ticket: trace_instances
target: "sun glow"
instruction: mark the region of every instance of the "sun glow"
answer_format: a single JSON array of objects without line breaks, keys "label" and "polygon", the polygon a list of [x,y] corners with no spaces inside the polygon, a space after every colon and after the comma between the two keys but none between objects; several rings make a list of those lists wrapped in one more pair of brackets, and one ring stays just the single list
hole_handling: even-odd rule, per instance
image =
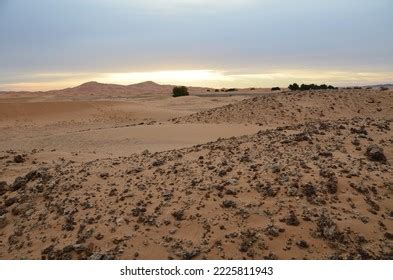
[{"label": "sun glow", "polygon": [[148,80],[152,80],[158,83],[165,84],[181,84],[186,83],[189,85],[200,85],[204,83],[219,82],[227,82],[233,79],[229,76],[225,76],[224,72],[220,72],[211,70],[182,70],[178,71],[168,71],[146,72],[117,73],[103,74],[102,82],[121,84],[129,84],[147,81]]},{"label": "sun glow", "polygon": [[216,88],[238,88],[261,87],[269,88],[275,86],[285,87],[291,83],[328,83],[337,86],[369,85],[386,83],[390,83],[393,76],[393,72],[366,72],[344,71],[320,70],[279,69],[272,71],[256,71],[252,73],[245,70],[243,71],[234,72],[219,70],[175,70],[161,71],[139,72],[97,73],[39,73],[27,75],[19,82],[0,84],[0,90],[9,91],[13,91],[26,90],[30,91],[60,89],[79,85],[88,81],[96,81],[102,83],[126,85],[148,81],[153,81],[160,84],[164,84],[207,87]]}]

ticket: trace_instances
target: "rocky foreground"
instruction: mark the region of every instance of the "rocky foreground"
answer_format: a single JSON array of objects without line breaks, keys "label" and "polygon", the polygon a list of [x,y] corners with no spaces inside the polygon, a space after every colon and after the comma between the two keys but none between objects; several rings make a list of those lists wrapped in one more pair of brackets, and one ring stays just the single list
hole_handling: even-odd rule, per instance
[{"label": "rocky foreground", "polygon": [[370,117],[377,119],[385,119],[393,116],[393,91],[389,91],[383,92],[371,90],[322,90],[318,91],[307,91],[283,92],[266,94],[266,96],[250,98],[236,103],[199,112],[194,114],[172,120],[177,123],[250,123],[273,127],[289,125],[321,120],[333,120]]},{"label": "rocky foreground", "polygon": [[[357,109],[347,106],[347,115],[340,115],[343,110],[321,105],[325,115],[332,109],[332,120],[305,120],[300,124],[295,124],[297,119],[271,129],[263,129],[255,135],[219,140],[194,147],[157,153],[144,152],[130,156],[78,163],[64,160],[46,164],[36,164],[36,168],[15,178],[12,182],[0,182],[0,259],[7,259],[393,259],[393,122],[391,93],[387,96],[374,93],[361,99],[347,98],[348,102],[356,102]],[[250,116],[265,116],[265,107],[260,107],[265,97],[258,98],[193,115],[175,121],[208,120],[213,121],[222,116],[236,120],[244,119],[243,114],[230,113],[231,108],[242,108]],[[0,158],[0,165],[13,166],[34,158],[34,154],[19,154],[9,151]],[[281,96],[266,111],[275,110],[277,117],[287,114],[291,118],[293,110],[280,107]],[[330,102],[342,102],[326,95]],[[312,115],[317,119],[320,113],[317,109]],[[296,111],[298,104],[288,100]],[[308,99],[313,93],[303,93]],[[297,95],[288,95],[290,100]]]}]

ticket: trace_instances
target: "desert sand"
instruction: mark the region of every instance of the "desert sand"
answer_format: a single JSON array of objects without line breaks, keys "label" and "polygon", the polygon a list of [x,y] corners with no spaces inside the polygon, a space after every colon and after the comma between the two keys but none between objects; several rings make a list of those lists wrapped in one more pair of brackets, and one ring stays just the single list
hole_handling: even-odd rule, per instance
[{"label": "desert sand", "polygon": [[243,89],[233,93],[216,92],[207,88],[190,88],[190,97],[171,98],[172,85],[163,86],[150,82],[130,86],[108,85],[90,82],[78,87],[46,92],[0,92],[0,259],[393,259],[393,91],[339,89],[298,92]]}]

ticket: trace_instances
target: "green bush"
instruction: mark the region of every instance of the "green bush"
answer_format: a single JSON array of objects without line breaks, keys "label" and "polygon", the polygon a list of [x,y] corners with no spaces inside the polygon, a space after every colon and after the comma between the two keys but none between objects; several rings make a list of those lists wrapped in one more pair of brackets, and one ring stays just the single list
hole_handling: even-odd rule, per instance
[{"label": "green bush", "polygon": [[188,90],[188,88],[184,86],[180,86],[178,87],[174,87],[172,92],[172,96],[175,97],[187,96],[189,95]]},{"label": "green bush", "polygon": [[289,87],[288,88],[292,91],[296,91],[300,89],[298,84],[296,83],[289,85]]},{"label": "green bush", "polygon": [[292,91],[296,91],[298,90],[302,91],[313,90],[330,90],[337,89],[337,88],[330,85],[329,86],[325,84],[320,85],[312,84],[301,84],[300,88],[299,85],[295,83],[291,85],[290,84],[288,88]]}]

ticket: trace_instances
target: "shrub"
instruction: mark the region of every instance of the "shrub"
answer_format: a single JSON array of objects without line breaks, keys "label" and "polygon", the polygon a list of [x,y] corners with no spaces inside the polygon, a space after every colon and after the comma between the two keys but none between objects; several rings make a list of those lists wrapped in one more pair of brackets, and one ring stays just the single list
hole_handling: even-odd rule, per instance
[{"label": "shrub", "polygon": [[282,89],[279,87],[274,87],[270,90],[273,91],[279,91]]},{"label": "shrub", "polygon": [[215,92],[219,92],[220,90],[219,89],[215,89]]},{"label": "shrub", "polygon": [[381,92],[382,91],[386,91],[390,89],[386,87],[385,87],[380,87]]},{"label": "shrub", "polygon": [[296,91],[299,90],[299,85],[296,83],[295,83],[291,85],[290,84],[288,88],[292,91]]},{"label": "shrub", "polygon": [[300,86],[300,90],[303,91],[309,90],[313,87],[310,85],[303,84]]},{"label": "shrub", "polygon": [[299,88],[299,85],[295,83],[291,85],[290,84],[288,88],[293,91],[299,90],[303,91],[312,90],[328,90],[339,89],[330,85],[329,86],[325,84],[320,85],[312,84],[302,84]]},{"label": "shrub", "polygon": [[181,87],[174,87],[172,92],[172,96],[175,97],[187,96],[189,95],[188,90],[188,88],[184,86],[179,86]]},{"label": "shrub", "polygon": [[235,88],[229,88],[231,89],[227,89],[226,92],[234,92],[239,90]]}]

